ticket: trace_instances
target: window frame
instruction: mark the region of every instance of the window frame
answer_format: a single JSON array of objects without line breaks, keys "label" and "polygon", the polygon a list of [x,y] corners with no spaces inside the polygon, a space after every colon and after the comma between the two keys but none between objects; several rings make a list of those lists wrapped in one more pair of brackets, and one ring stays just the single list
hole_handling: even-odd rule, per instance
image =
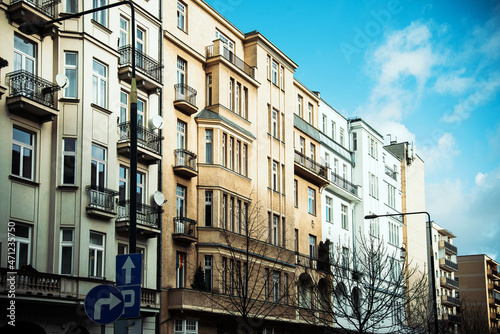
[{"label": "window frame", "polygon": [[212,164],[213,162],[213,129],[205,129],[205,163]]},{"label": "window frame", "polygon": [[[101,62],[96,59],[93,59],[92,76],[92,102],[96,105],[106,109],[108,106],[108,76],[109,70],[107,65]],[[101,74],[95,71],[95,65],[101,66],[104,70],[104,75]],[[93,85],[97,83],[97,86]]]},{"label": "window frame", "polygon": [[[59,274],[64,275],[73,275],[74,271],[74,229],[72,228],[61,228],[60,233],[60,253],[59,260],[60,264],[59,269]],[[70,268],[69,272],[63,272],[63,266],[64,258],[63,260],[64,254],[64,248],[70,248]],[[64,240],[64,232],[67,231],[71,231],[71,240]]]},{"label": "window frame", "polygon": [[333,223],[333,200],[331,197],[327,196],[325,196],[325,206],[326,210],[325,215],[325,220],[328,222]]},{"label": "window frame", "polygon": [[[102,187],[106,187],[107,183],[107,150],[106,148],[96,144],[92,143],[91,160],[91,171],[94,162],[97,166],[96,171],[96,178],[97,179],[93,180],[92,175],[92,170],[91,173],[91,183],[93,186]],[[94,148],[100,149],[103,153],[104,159],[94,156]],[[104,167],[103,174],[103,180],[101,185],[100,182],[96,182],[99,180],[99,166],[103,166]]]},{"label": "window frame", "polygon": [[[102,11],[93,12],[93,20],[97,23],[105,27],[108,27],[108,23],[107,10],[100,10]],[[92,9],[98,8],[107,5],[107,1],[105,0],[93,0],[92,5],[93,3]]]},{"label": "window frame", "polygon": [[[61,181],[63,185],[76,185],[76,181],[77,175],[76,170],[78,165],[77,164],[77,139],[75,138],[63,138],[62,143],[63,152],[62,153],[62,166]],[[73,173],[72,171],[73,182],[66,182],[66,158],[69,157],[73,157]],[[74,150],[72,151],[66,150],[66,142],[69,141],[73,141],[74,143]]]},{"label": "window frame", "polygon": [[[11,174],[21,178],[33,181],[35,180],[36,158],[36,134],[33,132],[26,129],[20,127],[14,126],[12,134],[12,141],[11,170]],[[24,151],[31,151],[31,160],[30,164],[29,177],[25,176]],[[29,136],[31,144],[14,139],[15,132],[16,130],[21,132],[25,135]],[[18,166],[19,172],[15,174],[14,167],[14,163],[15,159],[14,154],[14,145],[18,146],[19,148]]]},{"label": "window frame", "polygon": [[[14,237],[15,247],[15,255],[16,253],[15,261],[16,269],[21,269],[24,264],[26,266],[31,265],[32,250],[33,230],[33,225],[15,223],[16,233]],[[26,263],[20,263],[21,245],[27,245],[26,254]],[[29,233],[27,237],[19,235],[19,226],[25,227]]]},{"label": "window frame", "polygon": [[[103,233],[91,230],[89,234],[89,251],[88,274],[89,277],[96,277],[105,278],[105,255],[106,235]],[[92,243],[92,234],[102,237],[102,245]],[[94,265],[92,267],[91,255],[91,251],[96,258],[101,258],[100,268],[98,268],[99,264],[99,261],[94,261]]]},{"label": "window frame", "polygon": [[[64,89],[63,94],[64,98],[69,98],[78,99],[78,52],[72,51],[64,51],[64,72],[68,80],[68,86]],[[76,55],[75,64],[68,64],[68,55]],[[75,73],[74,80],[71,80],[72,76],[71,77],[70,73]],[[74,94],[69,94],[69,89],[74,89]]]},{"label": "window frame", "polygon": [[316,191],[312,188],[308,187],[308,213],[314,215],[316,214]]},{"label": "window frame", "polygon": [[346,205],[342,204],[341,205],[341,227],[346,230],[349,230],[348,217],[348,208]]},{"label": "window frame", "polygon": [[185,268],[186,264],[185,263],[186,261],[185,256],[186,258],[186,253],[177,251],[176,254],[176,288],[183,288],[185,287],[186,273]]},{"label": "window frame", "polygon": [[187,24],[186,20],[187,16],[187,6],[183,3],[181,1],[177,1],[177,28],[178,28],[184,32],[187,32]]}]

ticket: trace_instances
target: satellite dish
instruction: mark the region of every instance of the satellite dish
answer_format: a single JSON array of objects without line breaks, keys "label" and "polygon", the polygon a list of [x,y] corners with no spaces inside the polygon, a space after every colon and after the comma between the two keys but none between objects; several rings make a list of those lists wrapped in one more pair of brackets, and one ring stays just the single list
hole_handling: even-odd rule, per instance
[{"label": "satellite dish", "polygon": [[62,89],[64,89],[68,87],[69,85],[69,79],[63,74],[57,74],[56,77],[56,82],[58,86]]},{"label": "satellite dish", "polygon": [[164,121],[162,117],[159,115],[154,115],[150,120],[150,126],[154,129],[162,129],[164,125]]},{"label": "satellite dish", "polygon": [[163,195],[160,191],[156,191],[153,195],[153,199],[155,203],[159,206],[163,206],[167,200],[166,201]]}]

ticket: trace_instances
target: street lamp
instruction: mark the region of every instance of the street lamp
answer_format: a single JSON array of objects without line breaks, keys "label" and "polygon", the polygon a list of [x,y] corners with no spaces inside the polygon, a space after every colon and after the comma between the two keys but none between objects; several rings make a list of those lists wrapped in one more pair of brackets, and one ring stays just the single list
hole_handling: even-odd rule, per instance
[{"label": "street lamp", "polygon": [[137,142],[137,95],[136,72],[136,58],[135,9],[134,5],[130,0],[123,1],[73,14],[67,15],[63,17],[46,21],[33,21],[22,23],[18,29],[22,32],[28,35],[37,34],[42,34],[45,27],[48,25],[61,22],[70,19],[80,17],[84,15],[104,10],[125,4],[130,6],[131,10],[131,22],[133,30],[132,37],[132,50],[131,65],[132,69],[131,88],[129,96],[130,98],[130,129],[131,133],[130,137],[130,174],[131,176],[129,194],[130,199],[129,212],[130,221],[129,244],[129,254],[136,253],[137,229],[137,225],[136,221],[137,217]]},{"label": "street lamp", "polygon": [[375,214],[365,215],[364,219],[373,219],[381,217],[386,217],[401,216],[421,214],[427,214],[427,224],[429,237],[430,249],[430,258],[429,256],[431,271],[431,280],[432,288],[431,286],[433,305],[434,321],[435,333],[439,334],[438,325],[437,305],[436,286],[435,270],[434,261],[434,255],[432,239],[432,233],[431,218],[429,213],[425,211],[418,212],[412,212],[392,214],[387,214],[379,215]]}]

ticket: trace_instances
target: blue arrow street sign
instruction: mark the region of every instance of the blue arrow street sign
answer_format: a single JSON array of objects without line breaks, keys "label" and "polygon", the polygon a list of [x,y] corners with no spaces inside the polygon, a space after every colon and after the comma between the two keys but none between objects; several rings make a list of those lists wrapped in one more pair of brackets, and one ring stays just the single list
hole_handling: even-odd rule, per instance
[{"label": "blue arrow street sign", "polygon": [[104,285],[99,285],[90,290],[87,294],[84,303],[84,307],[87,314],[90,319],[97,323],[104,324],[111,323],[117,320],[122,315],[124,308],[124,300],[121,292],[115,287],[111,285]]},{"label": "blue arrow street sign", "polygon": [[119,319],[140,318],[140,308],[141,286],[121,286],[117,288],[121,291],[124,299],[124,310],[122,315]]},{"label": "blue arrow street sign", "polygon": [[142,254],[138,253],[137,254],[133,254],[117,255],[116,260],[116,286],[141,285],[142,261]]}]

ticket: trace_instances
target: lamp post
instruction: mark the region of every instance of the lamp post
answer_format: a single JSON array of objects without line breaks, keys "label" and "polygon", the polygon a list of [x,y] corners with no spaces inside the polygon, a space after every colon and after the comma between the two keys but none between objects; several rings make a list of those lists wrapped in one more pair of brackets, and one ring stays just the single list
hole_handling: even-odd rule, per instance
[{"label": "lamp post", "polygon": [[67,15],[63,17],[46,21],[32,21],[23,23],[19,26],[19,30],[24,33],[29,35],[36,34],[42,34],[45,27],[48,25],[61,22],[70,19],[80,17],[84,15],[104,10],[121,5],[129,5],[131,9],[132,39],[132,51],[131,64],[132,72],[130,96],[130,116],[131,120],[130,125],[130,176],[130,184],[129,195],[130,199],[129,212],[130,221],[129,242],[129,254],[136,253],[137,229],[137,225],[136,221],[137,217],[137,153],[137,95],[136,72],[136,35],[135,8],[133,2],[126,0],[123,1],[73,14]]},{"label": "lamp post", "polygon": [[436,284],[435,272],[434,259],[434,255],[432,239],[432,233],[431,218],[429,213],[425,211],[421,211],[419,212],[412,212],[392,214],[387,214],[379,215],[375,214],[367,215],[363,218],[368,219],[373,219],[381,217],[406,216],[408,215],[425,214],[427,215],[427,222],[428,232],[430,247],[430,256],[429,256],[431,272],[431,282],[432,286],[429,288],[432,292],[433,309],[434,317],[434,326],[435,334],[439,334],[438,323],[437,307]]}]

